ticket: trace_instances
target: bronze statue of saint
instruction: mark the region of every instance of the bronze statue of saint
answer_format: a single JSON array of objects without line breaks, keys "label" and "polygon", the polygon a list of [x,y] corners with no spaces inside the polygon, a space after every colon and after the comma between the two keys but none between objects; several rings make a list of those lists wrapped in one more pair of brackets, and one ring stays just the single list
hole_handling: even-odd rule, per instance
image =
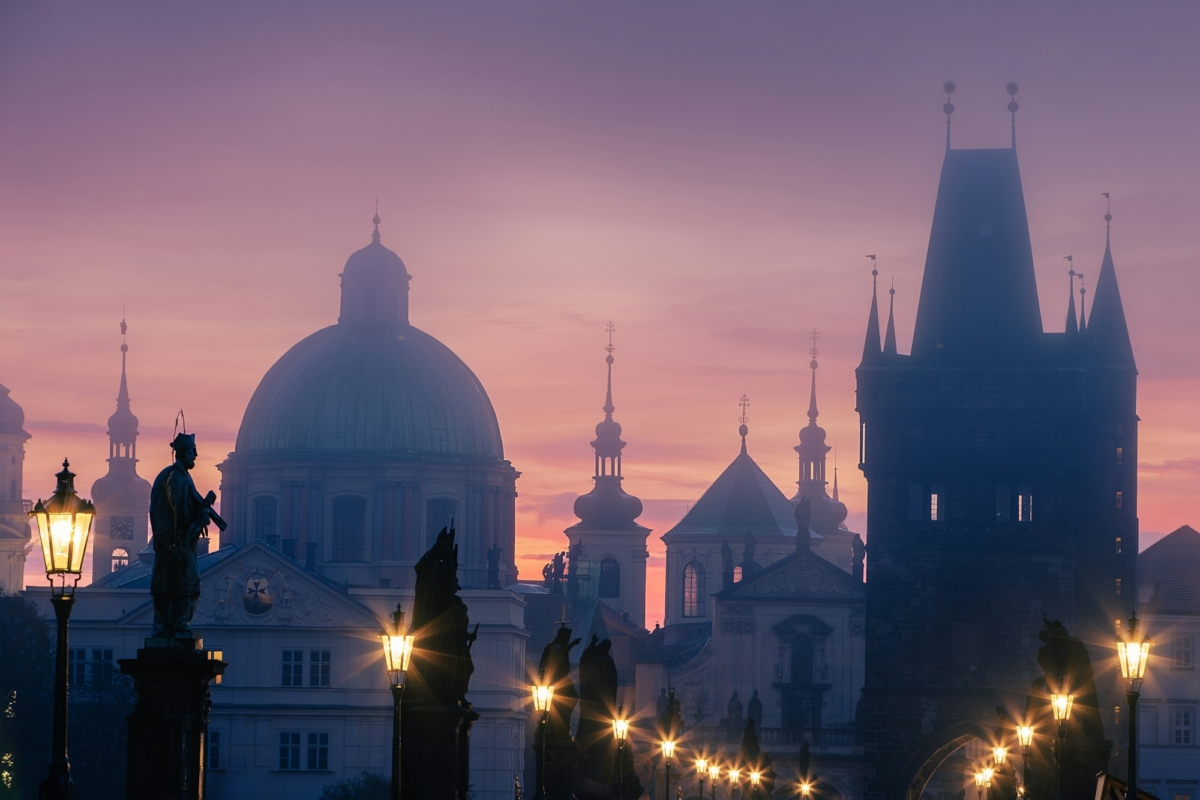
[{"label": "bronze statue of saint", "polygon": [[181,433],[170,443],[175,455],[174,463],[160,472],[153,483],[150,501],[150,519],[155,559],[151,582],[154,610],[154,639],[188,641],[194,639],[190,626],[200,593],[200,582],[195,544],[201,536],[207,536],[207,526],[212,522],[224,531],[225,523],[211,508],[217,497],[211,490],[204,498],[199,494],[189,473],[195,465],[197,454],[194,434]]}]

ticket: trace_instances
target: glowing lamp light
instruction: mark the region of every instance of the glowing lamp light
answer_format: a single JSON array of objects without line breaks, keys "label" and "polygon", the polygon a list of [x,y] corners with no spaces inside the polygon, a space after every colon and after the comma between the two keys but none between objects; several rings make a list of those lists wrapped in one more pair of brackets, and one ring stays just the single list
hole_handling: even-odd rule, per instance
[{"label": "glowing lamp light", "polygon": [[58,488],[48,501],[38,500],[30,515],[35,517],[39,532],[47,578],[52,582],[55,575],[63,576],[64,585],[66,576],[71,576],[77,581],[81,574],[83,561],[95,512],[94,504],[76,495],[74,484],[75,474],[69,470],[69,462],[64,459],[62,471],[56,475]]},{"label": "glowing lamp light", "polygon": [[715,782],[719,779],[721,768],[717,765],[713,764],[708,767],[708,774],[710,779]]},{"label": "glowing lamp light", "polygon": [[812,786],[809,782],[804,782],[799,785],[799,790],[802,798],[810,798],[812,793]]},{"label": "glowing lamp light", "polygon": [[1051,706],[1054,719],[1059,722],[1064,722],[1070,719],[1074,698],[1073,694],[1051,694]]},{"label": "glowing lamp light", "polygon": [[706,775],[708,767],[708,763],[706,759],[701,758],[696,760],[696,770],[700,775],[702,780],[705,775]]},{"label": "glowing lamp light", "polygon": [[994,769],[989,767],[982,770],[983,780],[983,786],[988,789],[991,786],[994,775]]},{"label": "glowing lamp light", "polygon": [[982,771],[978,771],[974,773],[974,778],[975,784],[977,788],[983,788],[984,782],[984,777]]},{"label": "glowing lamp light", "polygon": [[394,687],[403,688],[409,666],[414,646],[415,636],[403,626],[403,611],[398,608],[394,615],[394,625],[390,632],[386,630],[381,633],[381,642],[383,647],[386,667]]},{"label": "glowing lamp light", "polygon": [[992,748],[992,752],[994,760],[997,765],[1002,765],[1006,762],[1008,753],[1008,748],[997,745]]},{"label": "glowing lamp light", "polygon": [[628,738],[630,724],[628,719],[620,718],[613,718],[612,723],[613,735],[618,742],[625,742]]},{"label": "glowing lamp light", "polygon": [[532,693],[535,710],[539,713],[544,714],[548,714],[553,702],[554,688],[551,684],[532,685]]},{"label": "glowing lamp light", "polygon": [[1026,748],[1031,746],[1034,734],[1034,727],[1031,725],[1021,725],[1016,728],[1018,742],[1021,747]]},{"label": "glowing lamp light", "polygon": [[670,759],[674,757],[676,742],[672,740],[663,740],[661,744],[662,754],[666,759]]},{"label": "glowing lamp light", "polygon": [[[208,650],[208,656],[210,660],[223,661],[223,650]],[[218,673],[213,679],[214,685],[221,685],[222,681],[223,675]]]},{"label": "glowing lamp light", "polygon": [[1128,682],[1135,691],[1140,688],[1140,684],[1144,676],[1148,660],[1151,643],[1137,635],[1137,620],[1136,611],[1130,619],[1128,640],[1118,640],[1117,647],[1122,677]]},{"label": "glowing lamp light", "polygon": [[750,773],[750,780],[752,787],[756,787],[759,785],[761,777],[761,773],[755,771]]},{"label": "glowing lamp light", "polygon": [[740,770],[735,768],[728,768],[728,777],[730,782],[735,784],[739,781],[740,775]]}]

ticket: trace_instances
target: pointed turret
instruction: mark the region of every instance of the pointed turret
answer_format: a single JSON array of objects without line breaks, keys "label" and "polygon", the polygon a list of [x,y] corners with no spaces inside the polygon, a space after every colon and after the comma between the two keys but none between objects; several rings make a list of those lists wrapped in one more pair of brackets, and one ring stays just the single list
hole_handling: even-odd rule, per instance
[{"label": "pointed turret", "polygon": [[847,508],[837,500],[836,495],[832,498],[826,493],[827,479],[827,454],[833,449],[826,442],[826,432],[817,422],[816,378],[819,352],[817,348],[818,334],[815,330],[811,334],[812,342],[810,367],[811,373],[808,423],[799,433],[799,443],[794,449],[799,457],[799,470],[798,491],[790,501],[797,507],[804,501],[808,504],[807,516],[811,530],[822,536],[836,535],[847,516]]},{"label": "pointed turret", "polygon": [[895,355],[897,352],[897,345],[894,318],[894,302],[895,290],[894,281],[889,291],[889,311],[883,350],[884,355]]},{"label": "pointed turret", "polygon": [[1093,300],[1091,321],[1087,329],[1088,345],[1088,359],[1091,363],[1135,367],[1135,362],[1122,302],[1117,282],[1111,248],[1111,213],[1106,213],[1106,245]]},{"label": "pointed turret", "polygon": [[138,434],[139,419],[132,413],[127,377],[127,355],[129,348],[124,339],[127,332],[127,325],[124,319],[119,323],[123,341],[120,347],[122,362],[116,410],[108,419],[108,432],[110,440],[110,464],[113,459],[126,458],[136,461],[136,441]]},{"label": "pointed turret", "polygon": [[1072,265],[1069,271],[1070,286],[1069,295],[1069,300],[1065,330],[1068,335],[1077,334],[1079,331],[1074,298],[1074,281],[1076,274],[1073,268],[1073,256],[1066,256],[1065,259]]},{"label": "pointed turret", "polygon": [[1016,150],[1008,149],[951,150],[946,154],[942,170],[914,330],[912,356],[949,366],[1001,365],[1021,362],[1030,354],[1042,331],[1029,231]]},{"label": "pointed turret", "polygon": [[862,361],[863,365],[875,363],[881,353],[880,342],[880,329],[877,296],[877,281],[878,271],[875,267],[876,255],[867,255],[873,261],[872,278],[872,296],[864,345]]}]

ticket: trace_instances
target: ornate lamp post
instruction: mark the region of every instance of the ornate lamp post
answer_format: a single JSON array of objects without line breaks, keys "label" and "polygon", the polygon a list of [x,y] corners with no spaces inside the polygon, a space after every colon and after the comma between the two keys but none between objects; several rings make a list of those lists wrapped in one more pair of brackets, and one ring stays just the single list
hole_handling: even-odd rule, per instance
[{"label": "ornate lamp post", "polygon": [[1022,784],[1018,789],[1018,795],[1023,797],[1028,784],[1029,770],[1029,765],[1032,743],[1035,731],[1034,726],[1030,725],[1018,725],[1016,729],[1018,743],[1022,750]]},{"label": "ornate lamp post", "polygon": [[720,767],[714,763],[708,767],[708,772],[711,784],[711,800],[715,800],[716,785],[720,775]]},{"label": "ornate lamp post", "polygon": [[698,775],[698,797],[703,800],[703,784],[707,774],[708,762],[705,758],[700,758],[696,760],[696,768]]},{"label": "ornate lamp post", "polygon": [[546,732],[549,715],[553,702],[554,686],[548,683],[532,685],[532,693],[535,710],[540,716],[539,722],[541,733],[541,755],[536,798],[540,800],[545,800]]},{"label": "ornate lamp post", "polygon": [[730,794],[731,800],[735,800],[736,795],[739,789],[740,770],[736,768],[730,767],[728,770],[728,776],[731,787]]},{"label": "ornate lamp post", "polygon": [[48,501],[39,500],[30,515],[36,518],[44,558],[46,575],[51,585],[51,602],[56,615],[57,629],[52,746],[52,756],[47,779],[39,787],[39,800],[70,800],[73,790],[67,748],[67,710],[68,696],[67,673],[68,645],[68,621],[75,598],[75,590],[81,571],[95,509],[91,502],[77,496],[73,482],[75,474],[70,471],[68,461],[64,459],[62,471],[56,475],[58,485],[55,492]]},{"label": "ornate lamp post", "polygon": [[977,790],[978,797],[982,800],[987,790],[991,787],[994,770],[991,768],[982,768],[974,773],[974,778]]},{"label": "ornate lamp post", "polygon": [[1067,731],[1067,726],[1073,705],[1074,697],[1071,693],[1057,693],[1051,695],[1051,706],[1054,718],[1058,723],[1056,757],[1056,781],[1057,785],[1056,794],[1058,800],[1062,800],[1062,776],[1064,756],[1064,748]]},{"label": "ornate lamp post", "polygon": [[389,675],[394,705],[393,714],[392,769],[391,782],[391,800],[399,800],[401,793],[401,699],[414,645],[415,636],[403,626],[404,612],[399,603],[393,617],[393,625],[391,631],[385,630],[380,634],[384,653],[386,668]]},{"label": "ornate lamp post", "polygon": [[661,747],[662,753],[665,759],[665,774],[664,797],[670,799],[670,781],[671,765],[675,750],[676,742],[670,739],[664,739],[661,743]]},{"label": "ornate lamp post", "polygon": [[749,776],[752,787],[752,800],[756,800],[758,786],[759,786],[761,778],[761,773],[757,771],[752,771]]},{"label": "ornate lamp post", "polygon": [[1137,800],[1137,703],[1148,659],[1151,642],[1139,635],[1137,629],[1138,619],[1135,611],[1130,618],[1128,637],[1118,641],[1117,647],[1122,677],[1126,681],[1127,699],[1129,707],[1128,738],[1128,756],[1127,797]]},{"label": "ornate lamp post", "polygon": [[613,734],[618,746],[618,783],[617,800],[623,800],[624,784],[623,768],[624,764],[623,752],[629,733],[629,721],[623,716],[623,704],[619,704],[617,716],[612,721]]}]

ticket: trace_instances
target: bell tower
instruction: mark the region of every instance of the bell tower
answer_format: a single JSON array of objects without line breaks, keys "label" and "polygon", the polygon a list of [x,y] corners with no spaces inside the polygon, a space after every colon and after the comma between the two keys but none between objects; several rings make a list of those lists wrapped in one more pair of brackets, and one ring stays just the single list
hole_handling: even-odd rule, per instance
[{"label": "bell tower", "polygon": [[132,562],[147,544],[150,483],[136,473],[137,454],[138,418],[131,412],[126,370],[128,346],[125,340],[127,325],[124,319],[120,323],[122,367],[116,409],[107,422],[110,445],[108,473],[93,483],[92,494],[97,511],[93,532],[93,582]]},{"label": "bell tower", "polygon": [[614,362],[612,336],[616,328],[610,322],[607,327],[609,341],[606,347],[607,383],[604,419],[596,426],[596,437],[591,443],[595,453],[594,489],[576,499],[574,511],[581,521],[565,530],[573,553],[582,545],[582,560],[589,563],[589,594],[622,611],[628,612],[632,621],[645,627],[646,563],[648,556],[646,541],[651,530],[634,522],[642,511],[642,503],[637,497],[627,494],[622,487],[622,451],[626,443],[621,440],[622,427],[613,419],[612,366]]}]

